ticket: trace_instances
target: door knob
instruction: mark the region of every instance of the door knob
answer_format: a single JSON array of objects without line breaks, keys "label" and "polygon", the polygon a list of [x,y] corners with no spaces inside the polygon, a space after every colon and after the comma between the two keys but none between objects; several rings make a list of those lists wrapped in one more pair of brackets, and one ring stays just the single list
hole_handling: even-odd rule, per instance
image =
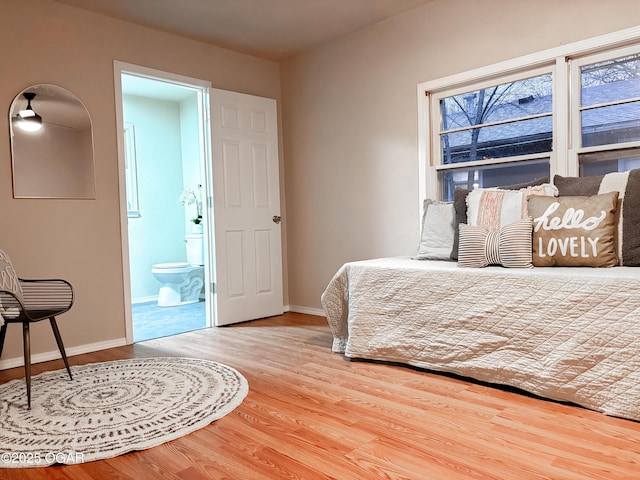
[{"label": "door knob", "polygon": [[273,222],[277,224],[280,224],[281,222],[281,216],[275,215],[272,218]]}]

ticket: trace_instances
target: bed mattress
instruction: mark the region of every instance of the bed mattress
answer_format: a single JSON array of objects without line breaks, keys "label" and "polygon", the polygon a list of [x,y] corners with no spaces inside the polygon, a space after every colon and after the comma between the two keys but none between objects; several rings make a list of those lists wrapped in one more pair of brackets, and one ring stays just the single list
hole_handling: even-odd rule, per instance
[{"label": "bed mattress", "polygon": [[513,386],[552,399],[571,402],[611,415],[640,420],[640,269],[631,267],[597,268],[560,267],[525,269],[507,269],[500,267],[478,269],[460,268],[455,262],[414,260],[410,258],[384,258],[350,263],[343,265],[330,282],[322,296],[322,302],[333,337],[333,350],[349,357],[398,362],[433,370],[453,373],[488,382]]}]

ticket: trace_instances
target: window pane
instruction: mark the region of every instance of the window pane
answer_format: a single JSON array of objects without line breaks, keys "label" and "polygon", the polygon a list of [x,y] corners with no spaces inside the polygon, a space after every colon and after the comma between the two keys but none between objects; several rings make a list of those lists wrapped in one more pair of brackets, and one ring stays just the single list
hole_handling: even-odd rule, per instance
[{"label": "window pane", "polygon": [[135,129],[133,124],[125,124],[123,137],[124,141],[125,174],[126,182],[126,192],[128,217],[140,217],[138,201],[137,172],[135,137]]},{"label": "window pane", "polygon": [[640,102],[633,102],[591,109],[581,112],[582,130],[582,147],[601,145],[614,144],[640,140]]},{"label": "window pane", "polygon": [[453,200],[453,192],[456,187],[471,189],[478,187],[484,188],[493,187],[503,187],[516,184],[529,182],[542,177],[549,177],[549,158],[503,164],[491,165],[475,168],[459,168],[439,172],[440,180],[443,187],[443,198],[447,201]]},{"label": "window pane", "polygon": [[444,98],[440,102],[441,126],[442,164],[447,164],[479,160],[485,158],[498,158],[552,151],[552,74],[546,74]]},{"label": "window pane", "polygon": [[607,173],[622,172],[633,169],[640,168],[640,149],[636,148],[631,149],[617,150],[601,152],[593,152],[579,155],[580,171],[580,176],[590,176],[603,175]]},{"label": "window pane", "polygon": [[581,67],[581,103],[582,107],[600,104],[616,102],[622,100],[640,97],[640,54],[632,56],[620,58]]},{"label": "window pane", "polygon": [[552,116],[517,121],[498,125],[470,129],[442,135],[441,143],[443,164],[450,164],[492,158],[502,158],[535,153],[548,152],[552,150]]},{"label": "window pane", "polygon": [[552,87],[552,74],[545,74],[537,77],[511,82],[442,99],[440,103],[441,109],[442,131],[485,124],[500,121],[523,118],[543,113],[551,113],[552,109],[551,99]]}]

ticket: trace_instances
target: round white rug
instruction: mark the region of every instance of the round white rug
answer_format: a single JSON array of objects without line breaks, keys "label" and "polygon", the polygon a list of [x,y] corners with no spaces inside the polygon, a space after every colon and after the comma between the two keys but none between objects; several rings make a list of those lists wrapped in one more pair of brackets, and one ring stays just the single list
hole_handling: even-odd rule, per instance
[{"label": "round white rug", "polygon": [[55,464],[73,464],[114,457],[131,451],[147,449],[180,437],[206,426],[230,412],[242,402],[248,392],[248,384],[245,378],[233,368],[207,360],[168,357],[123,360],[72,367],[73,380],[69,379],[66,370],[47,372],[32,377],[32,408],[28,411],[24,378],[0,385],[0,468],[40,467]]}]

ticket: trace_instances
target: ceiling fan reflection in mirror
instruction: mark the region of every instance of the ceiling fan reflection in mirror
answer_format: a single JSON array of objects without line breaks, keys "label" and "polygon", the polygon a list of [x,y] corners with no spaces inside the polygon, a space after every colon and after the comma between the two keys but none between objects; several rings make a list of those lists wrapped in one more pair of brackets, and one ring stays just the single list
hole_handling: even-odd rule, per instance
[{"label": "ceiling fan reflection in mirror", "polygon": [[27,101],[27,105],[25,109],[19,111],[17,115],[12,118],[13,123],[19,128],[28,132],[36,132],[42,128],[42,117],[35,112],[31,106],[31,102],[36,96],[36,94],[32,92],[26,92],[22,94]]}]

